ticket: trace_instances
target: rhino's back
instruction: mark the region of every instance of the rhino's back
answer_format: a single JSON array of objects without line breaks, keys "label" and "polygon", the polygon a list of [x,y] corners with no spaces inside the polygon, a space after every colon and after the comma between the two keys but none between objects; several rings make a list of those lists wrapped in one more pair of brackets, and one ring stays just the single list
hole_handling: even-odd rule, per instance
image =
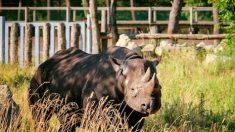
[{"label": "rhino's back", "polygon": [[[104,54],[98,54],[94,55],[88,54],[78,49],[74,48],[71,48],[57,53],[49,59],[40,65],[31,81],[29,90],[29,94],[36,93],[40,96],[32,96],[29,98],[30,104],[34,104],[38,99],[42,98],[43,94],[47,90],[51,93],[59,93],[62,97],[67,99],[68,102],[76,102],[81,106],[85,95],[86,96],[96,89],[100,90],[102,91],[101,87],[109,88],[110,82],[106,81],[110,78],[114,77],[114,69],[113,71],[111,65],[108,59],[108,55]],[[40,87],[43,83],[46,86]],[[114,84],[113,82],[110,84]],[[114,81],[113,79],[110,80]]]}]

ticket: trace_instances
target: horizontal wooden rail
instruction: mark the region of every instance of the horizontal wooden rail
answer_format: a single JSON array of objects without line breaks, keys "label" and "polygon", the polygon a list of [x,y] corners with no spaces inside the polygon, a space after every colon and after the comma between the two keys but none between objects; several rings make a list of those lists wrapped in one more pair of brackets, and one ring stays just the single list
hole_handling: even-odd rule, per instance
[{"label": "horizontal wooden rail", "polygon": [[[0,10],[25,10],[25,8],[28,8],[30,10],[66,10],[67,7],[0,7]],[[149,8],[153,9],[151,10],[162,11],[170,11],[171,9],[171,7],[132,7],[134,8],[130,7],[117,7],[117,10],[126,10],[128,11],[133,10],[137,11],[139,10],[143,10],[148,11]],[[193,10],[198,11],[212,11],[213,9],[213,7],[183,7],[182,10],[190,10],[188,9],[193,8]],[[89,10],[89,8],[87,7],[70,7],[70,10]],[[107,10],[110,8],[106,7],[98,7],[98,10]]]},{"label": "horizontal wooden rail", "polygon": [[[226,36],[226,34],[210,34],[206,35],[204,34],[170,34],[172,35],[168,34],[154,34],[143,33],[139,34],[130,34],[129,37],[133,39],[183,39],[188,40],[186,39],[195,40],[209,40],[220,39],[224,39]],[[108,39],[112,38],[112,35],[110,34],[106,35],[102,35],[103,40],[104,39]]]},{"label": "horizontal wooden rail", "polygon": [[[71,15],[72,14],[68,12],[71,11],[76,14],[77,13],[73,11],[89,11],[89,8],[87,7],[0,7],[0,10],[16,10],[14,11],[24,10],[25,15],[28,16],[28,14],[30,11],[34,11],[33,16],[35,19],[36,11],[45,11],[62,10],[67,12],[66,16],[67,15]],[[134,10],[135,11],[144,11],[148,12],[148,16],[153,16],[149,14],[149,13],[153,13],[152,12],[156,15],[157,12],[162,11],[170,11],[171,9],[171,7],[132,7],[117,7],[117,11],[130,11]],[[183,7],[182,10],[185,11],[189,11],[187,12],[194,11],[194,12],[207,11],[211,12],[213,11],[213,7]],[[98,7],[98,11],[100,11],[105,10],[107,13],[109,9],[109,7]],[[189,18],[193,18],[190,16],[194,15],[190,13],[189,16],[190,14]],[[75,20],[74,18],[73,20]],[[152,18],[151,20],[153,20]],[[67,19],[67,16],[66,17]]]}]

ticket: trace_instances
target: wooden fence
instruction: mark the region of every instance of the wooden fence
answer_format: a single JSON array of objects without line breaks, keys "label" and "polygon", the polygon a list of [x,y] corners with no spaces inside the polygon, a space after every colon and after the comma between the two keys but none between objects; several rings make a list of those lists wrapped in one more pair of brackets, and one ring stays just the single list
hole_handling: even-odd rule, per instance
[{"label": "wooden fence", "polygon": [[[146,20],[139,20],[130,18],[130,20],[117,20],[118,27],[127,27],[146,26],[153,25],[155,26],[166,25],[168,24],[168,20],[158,20],[157,18],[157,14],[161,12],[170,12],[171,8],[172,7],[132,7],[134,8],[128,7],[117,7],[117,12],[127,11],[131,12],[132,9],[135,12],[140,12],[138,11],[146,12],[145,14],[147,18]],[[64,11],[66,12],[65,21],[69,22],[70,21],[76,21],[78,12],[90,11],[88,7],[0,7],[0,10],[5,11],[23,11],[24,13],[24,19],[27,23],[29,20],[29,14],[32,14],[32,21],[38,21],[36,15],[37,17],[37,12],[41,11],[45,11],[47,16],[47,21],[53,20],[51,18],[51,11]],[[213,26],[217,24],[217,21],[212,17],[212,20],[202,20],[198,19],[199,17],[198,18],[200,12],[210,12],[212,16],[217,16],[215,11],[216,9],[212,7],[184,7],[183,6],[182,11],[188,14],[186,20],[180,20],[179,24],[182,25],[186,25],[191,27],[196,26]],[[109,17],[110,8],[108,7],[98,7],[98,12],[100,12],[101,16],[101,20],[99,21],[104,29],[106,24],[109,24],[109,20],[110,16]],[[223,22],[222,24],[228,24],[224,22]]]},{"label": "wooden fence", "polygon": [[[67,48],[72,47],[78,47],[83,50],[88,52],[91,51],[87,45],[85,40],[87,35],[86,36],[85,22],[26,22],[28,23],[22,22],[5,22],[4,17],[0,17],[0,63],[18,63],[25,66],[32,65],[37,66],[44,60],[53,55],[56,51]],[[91,32],[86,32],[89,33]],[[86,38],[89,39],[91,38]],[[34,59],[34,64],[33,62]]]}]

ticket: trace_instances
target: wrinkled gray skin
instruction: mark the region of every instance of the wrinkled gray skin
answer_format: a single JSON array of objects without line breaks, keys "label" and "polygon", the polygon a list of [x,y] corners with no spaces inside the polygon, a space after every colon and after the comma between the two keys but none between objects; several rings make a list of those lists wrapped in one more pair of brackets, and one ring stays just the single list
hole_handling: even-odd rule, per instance
[{"label": "wrinkled gray skin", "polygon": [[[84,108],[87,103],[87,99],[94,91],[93,101],[98,101],[103,97],[108,96],[108,99],[118,104],[122,103],[121,107],[124,111],[123,115],[129,116],[128,123],[130,127],[134,127],[134,130],[139,130],[143,125],[144,120],[140,120],[144,117],[154,113],[161,107],[161,87],[156,76],[156,70],[155,68],[158,63],[157,60],[152,62],[143,59],[132,51],[125,48],[115,47],[111,47],[106,53],[92,55],[75,48],[71,48],[57,53],[52,57],[40,65],[31,81],[29,89],[29,106],[33,105],[41,98],[42,98],[45,91],[52,93],[59,93],[61,97],[66,99],[66,103],[71,102],[76,102],[80,108]],[[48,86],[40,86],[45,82],[49,82]],[[137,122],[141,123],[137,126],[134,126]]]}]

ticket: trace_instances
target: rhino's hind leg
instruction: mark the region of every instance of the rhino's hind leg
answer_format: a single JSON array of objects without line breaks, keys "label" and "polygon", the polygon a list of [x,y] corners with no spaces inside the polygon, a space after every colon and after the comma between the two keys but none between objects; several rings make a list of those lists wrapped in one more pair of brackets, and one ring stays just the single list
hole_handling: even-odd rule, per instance
[{"label": "rhino's hind leg", "polygon": [[31,105],[31,108],[32,116],[35,122],[35,126],[34,129],[36,130],[43,131],[48,129],[48,122],[50,119],[53,113],[57,113],[64,104],[64,100],[61,98],[59,94],[53,93],[48,95],[45,93],[44,97],[40,99],[33,105]]}]

